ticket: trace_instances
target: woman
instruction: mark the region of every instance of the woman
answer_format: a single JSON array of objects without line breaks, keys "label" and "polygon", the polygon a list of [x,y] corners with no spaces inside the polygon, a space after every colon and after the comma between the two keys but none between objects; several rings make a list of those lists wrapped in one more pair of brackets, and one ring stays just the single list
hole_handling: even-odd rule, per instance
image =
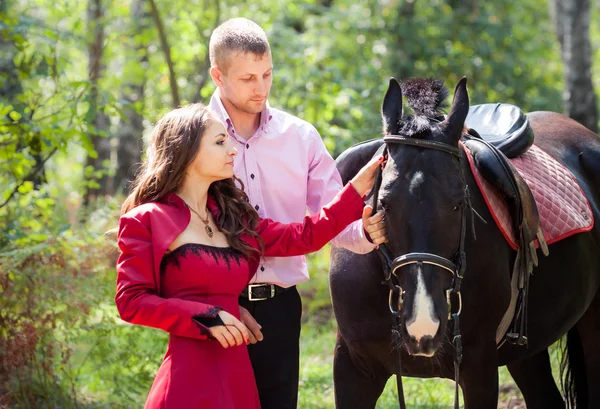
[{"label": "woman", "polygon": [[169,346],[146,402],[145,409],[235,409],[242,408],[259,409],[260,405],[246,346],[249,331],[239,320],[238,296],[255,272],[261,256],[294,256],[318,250],[351,222],[360,218],[364,204],[362,197],[372,186],[375,173],[382,160],[370,162],[319,214],[305,218],[303,223],[283,224],[259,218],[233,174],[233,158],[237,152],[231,143],[222,124],[213,118],[208,110],[198,103],[171,111],[158,122],[154,130],[147,162],[135,181],[133,191],[124,203],[119,224],[119,245],[121,252],[117,265],[117,291],[115,300],[122,319],[131,323],[159,328],[170,333]]}]

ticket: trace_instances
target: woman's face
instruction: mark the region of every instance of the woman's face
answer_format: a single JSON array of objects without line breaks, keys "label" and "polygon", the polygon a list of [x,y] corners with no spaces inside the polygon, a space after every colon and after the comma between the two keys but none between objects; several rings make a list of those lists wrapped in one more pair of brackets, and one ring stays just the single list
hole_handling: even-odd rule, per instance
[{"label": "woman's face", "polygon": [[234,157],[237,153],[237,149],[233,145],[222,123],[216,119],[211,119],[209,125],[202,136],[198,153],[188,169],[188,172],[202,179],[207,179],[211,182],[231,178],[234,174],[233,169],[234,161]]}]

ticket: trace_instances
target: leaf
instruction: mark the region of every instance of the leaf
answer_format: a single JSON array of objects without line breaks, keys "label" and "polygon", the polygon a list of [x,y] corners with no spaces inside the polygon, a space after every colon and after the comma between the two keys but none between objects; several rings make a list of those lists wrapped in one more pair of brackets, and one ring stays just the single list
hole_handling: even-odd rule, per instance
[{"label": "leaf", "polygon": [[33,182],[29,181],[25,181],[18,189],[18,192],[22,195],[24,195],[32,191],[34,187],[34,186]]},{"label": "leaf", "polygon": [[11,111],[8,116],[16,122],[20,120],[22,116],[19,112],[15,111]]},{"label": "leaf", "polygon": [[5,106],[0,104],[0,118],[2,118],[9,114],[13,109],[13,106],[11,105],[7,105]]}]

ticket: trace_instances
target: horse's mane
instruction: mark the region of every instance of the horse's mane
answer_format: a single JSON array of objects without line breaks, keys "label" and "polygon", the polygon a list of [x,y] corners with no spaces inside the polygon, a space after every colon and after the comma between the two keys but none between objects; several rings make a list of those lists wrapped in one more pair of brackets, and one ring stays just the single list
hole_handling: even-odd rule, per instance
[{"label": "horse's mane", "polygon": [[431,128],[432,124],[436,124],[444,119],[445,110],[448,106],[446,99],[450,92],[444,85],[442,80],[431,78],[411,78],[401,83],[402,95],[407,97],[408,106],[412,109],[414,115],[409,115],[402,117],[398,124],[400,133],[410,136],[423,132]]}]

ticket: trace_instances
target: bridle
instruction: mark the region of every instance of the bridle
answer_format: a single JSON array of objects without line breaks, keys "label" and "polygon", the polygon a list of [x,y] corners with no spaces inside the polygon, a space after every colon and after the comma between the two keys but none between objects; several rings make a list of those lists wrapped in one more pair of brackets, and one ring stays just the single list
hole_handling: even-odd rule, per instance
[{"label": "bridle", "polygon": [[[461,285],[466,267],[466,254],[464,250],[465,243],[467,210],[474,211],[471,205],[468,187],[463,173],[461,149],[445,143],[414,138],[404,135],[387,135],[383,137],[384,143],[383,156],[388,157],[388,145],[393,144],[407,145],[425,149],[432,149],[447,153],[455,157],[458,161],[464,188],[464,197],[461,203],[461,229],[458,247],[453,260],[432,253],[416,252],[406,254],[393,258],[386,244],[379,245],[378,250],[384,269],[384,282],[389,288],[389,307],[393,320],[393,330],[399,337],[402,318],[401,314],[404,291],[398,283],[399,270],[408,265],[416,264],[419,268],[425,264],[434,266],[452,275],[452,283],[446,291],[446,295],[448,310],[448,319],[453,322],[454,369],[456,386],[455,391],[455,409],[459,408],[458,384],[459,380],[459,368],[462,361],[462,341],[460,331],[460,316],[462,309]],[[406,405],[402,385],[401,366],[400,358],[402,351],[398,351],[398,367],[397,380],[399,404],[401,409],[406,409]],[[377,174],[373,190],[373,213],[377,213],[378,197],[382,181],[382,167]],[[452,313],[451,294],[455,294],[458,300],[457,312]],[[472,217],[472,226],[474,235],[474,226]]]}]

